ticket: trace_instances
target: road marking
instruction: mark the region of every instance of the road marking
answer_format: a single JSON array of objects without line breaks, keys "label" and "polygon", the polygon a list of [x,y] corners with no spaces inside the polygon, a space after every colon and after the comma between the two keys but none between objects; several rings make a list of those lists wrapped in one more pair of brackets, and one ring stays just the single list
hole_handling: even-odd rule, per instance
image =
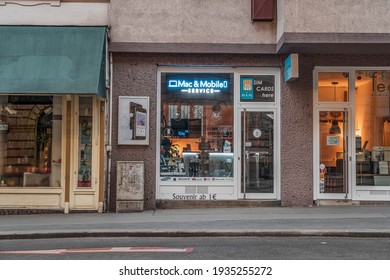
[{"label": "road marking", "polygon": [[109,247],[105,248],[86,248],[64,249],[42,250],[32,250],[10,251],[0,251],[0,254],[50,254],[57,255],[77,253],[123,253],[130,252],[128,253],[143,252],[153,252],[176,253],[191,253],[193,250],[193,248],[177,248],[155,247]]}]

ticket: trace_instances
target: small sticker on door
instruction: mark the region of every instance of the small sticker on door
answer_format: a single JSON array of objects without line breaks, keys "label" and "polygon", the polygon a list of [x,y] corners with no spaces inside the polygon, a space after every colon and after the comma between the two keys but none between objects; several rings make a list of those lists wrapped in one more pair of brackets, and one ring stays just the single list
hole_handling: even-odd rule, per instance
[{"label": "small sticker on door", "polygon": [[259,129],[254,129],[253,132],[253,136],[256,138],[260,138],[262,134],[261,130]]}]

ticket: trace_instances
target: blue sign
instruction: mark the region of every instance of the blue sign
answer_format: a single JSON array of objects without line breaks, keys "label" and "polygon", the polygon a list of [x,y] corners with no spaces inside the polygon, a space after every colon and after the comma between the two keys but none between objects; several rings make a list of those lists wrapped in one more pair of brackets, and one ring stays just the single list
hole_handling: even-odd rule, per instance
[{"label": "blue sign", "polygon": [[298,54],[291,54],[285,59],[284,64],[284,75],[285,81],[293,80],[299,77],[298,68]]}]

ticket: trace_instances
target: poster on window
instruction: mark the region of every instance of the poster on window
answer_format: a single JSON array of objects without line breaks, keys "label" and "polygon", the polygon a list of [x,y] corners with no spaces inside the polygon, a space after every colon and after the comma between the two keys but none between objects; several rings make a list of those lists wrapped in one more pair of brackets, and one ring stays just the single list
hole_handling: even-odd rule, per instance
[{"label": "poster on window", "polygon": [[124,96],[120,96],[118,104],[118,145],[149,145],[149,97]]},{"label": "poster on window", "polygon": [[339,146],[340,144],[340,136],[327,136],[327,146]]},{"label": "poster on window", "polygon": [[276,95],[275,86],[275,75],[246,75],[240,77],[240,102],[275,102]]}]

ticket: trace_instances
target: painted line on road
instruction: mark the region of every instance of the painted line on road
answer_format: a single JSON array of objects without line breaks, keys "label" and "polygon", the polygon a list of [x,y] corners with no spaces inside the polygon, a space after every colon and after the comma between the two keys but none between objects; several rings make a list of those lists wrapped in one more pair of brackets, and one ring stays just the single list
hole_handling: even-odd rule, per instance
[{"label": "painted line on road", "polygon": [[42,250],[31,250],[9,251],[0,251],[0,254],[50,254],[57,255],[79,253],[127,253],[125,252],[133,253],[140,252],[140,253],[144,252],[148,252],[179,253],[191,253],[194,248],[176,248],[154,247],[108,247],[106,248],[86,248],[64,249]]}]

